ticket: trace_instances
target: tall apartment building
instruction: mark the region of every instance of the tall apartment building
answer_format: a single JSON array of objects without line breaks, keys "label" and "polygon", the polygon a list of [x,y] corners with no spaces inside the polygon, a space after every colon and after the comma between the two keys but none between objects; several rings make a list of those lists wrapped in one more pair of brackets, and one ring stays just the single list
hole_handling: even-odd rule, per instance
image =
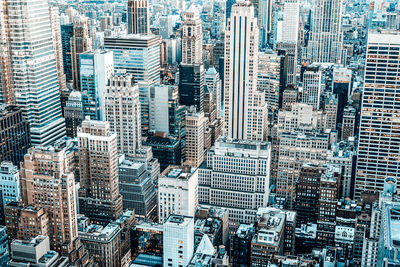
[{"label": "tall apartment building", "polygon": [[53,44],[55,55],[59,88],[60,91],[66,88],[66,81],[64,73],[62,44],[61,39],[61,29],[60,24],[59,11],[58,7],[52,6],[49,9],[50,20],[52,35]]},{"label": "tall apartment building", "polygon": [[258,208],[268,205],[269,199],[269,190],[270,182],[269,177],[270,173],[271,147],[270,143],[257,141],[245,140],[234,140],[224,137],[220,137],[216,142],[214,147],[209,150],[207,155],[207,159],[199,168],[199,203],[208,206],[214,206],[226,208],[229,212],[229,218],[231,222],[237,225],[241,223],[253,223]]},{"label": "tall apartment building", "polygon": [[185,216],[194,216],[197,208],[199,199],[198,194],[198,170],[194,168],[189,167],[169,166],[160,176],[158,180],[158,214],[159,222],[162,223],[166,222],[169,216],[173,214]]},{"label": "tall apartment building", "polygon": [[104,119],[109,122],[111,131],[117,133],[118,143],[117,141],[118,148],[118,152],[130,155],[135,155],[137,149],[141,147],[141,126],[139,92],[138,86],[135,85],[131,75],[121,76],[112,76],[109,80],[103,96],[104,100]]},{"label": "tall apartment building", "polygon": [[184,164],[188,166],[197,167],[204,161],[205,151],[205,121],[204,112],[198,113],[186,113],[186,150],[185,152],[186,156],[186,160]]},{"label": "tall apartment building", "polygon": [[371,33],[368,35],[367,56],[365,71],[365,82],[363,91],[360,124],[355,192],[356,198],[360,198],[361,192],[366,191],[379,191],[383,189],[384,179],[388,176],[399,177],[400,173],[400,140],[398,136],[400,132],[399,126],[400,122],[398,112],[400,108],[400,104],[396,99],[396,95],[399,91],[400,87],[394,83],[399,78],[400,74],[396,69],[400,66],[398,61],[395,62],[400,54],[400,33],[387,34]]},{"label": "tall apartment building", "polygon": [[75,17],[73,23],[73,35],[70,40],[71,58],[71,63],[73,86],[74,89],[79,91],[81,90],[81,86],[80,77],[81,79],[80,70],[80,54],[84,52],[91,51],[92,49],[92,40],[89,34],[89,26],[88,19],[84,17]]},{"label": "tall apartment building", "polygon": [[11,161],[14,165],[18,166],[31,144],[30,132],[28,120],[24,119],[22,111],[18,106],[6,105],[0,105],[0,161]]},{"label": "tall apartment building", "polygon": [[276,189],[277,197],[282,198],[288,209],[293,209],[295,204],[295,187],[299,176],[299,172],[303,163],[324,164],[326,161],[327,151],[329,147],[329,137],[327,134],[311,133],[303,133],[295,131],[291,133],[284,133],[280,134],[279,145],[278,170],[276,185]]},{"label": "tall apartment building", "polygon": [[193,255],[194,251],[194,221],[193,217],[174,215],[170,215],[166,221],[163,226],[163,267],[176,266],[188,266]]},{"label": "tall apartment building", "polygon": [[257,91],[258,59],[258,52],[259,32],[254,12],[254,7],[248,2],[238,2],[232,6],[231,12],[231,16],[228,20],[227,29],[225,33],[225,57],[224,80],[224,111],[225,133],[229,138],[237,139],[266,140],[266,135],[267,107],[264,92]]},{"label": "tall apartment building", "polygon": [[[67,162],[66,148],[61,148],[52,147],[37,147],[31,148],[25,156],[20,169],[20,179],[22,191],[22,200],[25,207],[33,206],[37,209],[43,209],[48,217],[47,227],[52,249],[57,251],[70,258],[71,262],[78,264],[83,264],[88,261],[88,257],[82,249],[78,236],[76,196],[75,182],[74,175]],[[26,229],[19,229],[19,231],[26,231]]]},{"label": "tall apartment building", "polygon": [[[65,123],[61,113],[60,99],[55,55],[53,45],[49,11],[49,7],[47,1],[42,0],[32,1],[25,0],[23,1],[5,1],[6,10],[3,14],[3,19],[9,29],[9,46],[11,54],[11,60],[10,65],[12,70],[12,76],[13,86],[16,98],[16,104],[21,107],[24,117],[29,123],[31,139],[33,145],[47,145],[65,135]],[[35,62],[40,62],[40,64],[35,64]]]},{"label": "tall apartment building", "polygon": [[342,0],[314,0],[312,4],[312,9],[310,38],[307,49],[307,57],[311,62],[332,63],[341,63],[343,41],[342,24]]},{"label": "tall apartment building", "polygon": [[181,64],[185,65],[198,64],[202,64],[203,60],[202,57],[203,53],[203,41],[202,22],[200,18],[199,10],[195,5],[191,5],[190,8],[182,13],[182,35],[181,39],[182,43],[182,59]]},{"label": "tall apartment building", "polygon": [[303,89],[301,102],[312,105],[317,111],[320,107],[321,98],[322,90],[322,71],[317,67],[310,67],[304,72],[303,77]]},{"label": "tall apartment building", "polygon": [[80,91],[73,91],[69,94],[64,111],[64,116],[66,124],[66,134],[68,137],[75,138],[77,135],[77,130],[78,126],[80,126],[83,120],[82,99],[82,95]]},{"label": "tall apartment building", "polygon": [[150,34],[150,20],[149,7],[148,0],[129,0],[127,9],[128,27],[128,34]]},{"label": "tall apartment building", "polygon": [[258,62],[257,89],[265,93],[265,98],[268,105],[268,109],[274,111],[278,110],[279,106],[280,91],[281,63],[281,56],[274,52],[264,52],[259,54]]},{"label": "tall apartment building", "polygon": [[93,120],[103,120],[104,116],[104,95],[108,81],[114,72],[113,57],[113,52],[102,50],[94,50],[96,51],[84,52],[79,55],[80,79],[80,88],[82,96],[82,104],[83,118],[89,117]]},{"label": "tall apartment building", "polygon": [[105,224],[110,221],[117,219],[122,213],[122,197],[119,192],[119,185],[117,135],[116,133],[112,133],[108,122],[85,120],[78,129],[80,179],[79,204],[79,210],[94,222]]}]

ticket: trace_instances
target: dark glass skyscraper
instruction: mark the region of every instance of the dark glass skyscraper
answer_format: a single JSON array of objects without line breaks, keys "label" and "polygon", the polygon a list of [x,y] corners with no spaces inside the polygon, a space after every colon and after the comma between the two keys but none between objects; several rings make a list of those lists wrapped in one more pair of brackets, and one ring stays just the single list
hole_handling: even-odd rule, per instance
[{"label": "dark glass skyscraper", "polygon": [[179,70],[179,99],[181,105],[190,106],[196,106],[196,111],[203,111],[204,97],[204,87],[205,83],[204,78],[205,72],[203,64],[192,64],[190,65],[180,65]]}]

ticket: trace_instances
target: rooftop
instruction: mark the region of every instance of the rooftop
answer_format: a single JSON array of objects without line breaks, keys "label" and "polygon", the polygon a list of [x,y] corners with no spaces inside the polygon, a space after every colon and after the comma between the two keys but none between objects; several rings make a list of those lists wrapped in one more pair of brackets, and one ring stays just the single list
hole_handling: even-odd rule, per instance
[{"label": "rooftop", "polygon": [[186,166],[174,166],[170,165],[162,172],[161,177],[186,180],[192,176],[192,175],[196,170],[196,168],[194,168]]},{"label": "rooftop", "polygon": [[166,226],[185,226],[189,225],[190,222],[193,221],[193,217],[177,215],[170,215],[167,220],[164,224]]}]

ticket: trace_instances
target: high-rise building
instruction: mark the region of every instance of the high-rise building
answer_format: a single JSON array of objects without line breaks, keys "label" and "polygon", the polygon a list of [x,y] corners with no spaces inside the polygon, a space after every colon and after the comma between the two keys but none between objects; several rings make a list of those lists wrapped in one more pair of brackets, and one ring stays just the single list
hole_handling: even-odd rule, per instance
[{"label": "high-rise building", "polygon": [[89,120],[82,121],[82,125],[78,129],[79,155],[80,175],[79,210],[92,221],[104,224],[117,219],[122,213],[122,197],[119,192],[118,156],[117,137],[117,133],[111,133],[110,123],[101,121],[93,121]]},{"label": "high-rise building", "polygon": [[70,40],[71,58],[71,64],[73,85],[73,89],[81,91],[81,86],[80,77],[81,79],[80,70],[80,54],[84,52],[91,51],[92,49],[92,40],[89,34],[89,28],[88,19],[84,17],[75,17],[73,23],[73,35]]},{"label": "high-rise building", "polygon": [[198,196],[198,172],[197,168],[173,166],[169,166],[161,175],[158,180],[158,214],[159,222],[162,223],[166,222],[169,216],[173,214],[185,216],[194,216],[197,208],[199,199]]},{"label": "high-rise building", "polygon": [[255,216],[258,208],[266,206],[269,201],[270,171],[271,149],[270,143],[257,141],[245,140],[230,140],[225,137],[221,137],[216,141],[215,146],[208,151],[206,162],[199,167],[199,203],[208,206],[217,206],[226,208],[229,212],[229,218],[231,222],[237,225],[241,223],[249,223],[254,222]]},{"label": "high-rise building", "polygon": [[205,76],[205,84],[207,87],[208,91],[212,93],[212,100],[215,105],[216,113],[216,117],[221,119],[222,115],[222,109],[221,111],[222,105],[222,82],[220,78],[219,74],[215,68],[211,67],[206,71]]},{"label": "high-rise building", "polygon": [[368,38],[366,67],[364,89],[362,98],[362,102],[359,139],[355,190],[356,198],[360,198],[362,191],[379,191],[383,189],[384,180],[387,176],[400,177],[400,140],[398,136],[400,133],[400,121],[398,112],[400,108],[400,104],[395,97],[395,93],[400,92],[400,88],[395,81],[400,77],[400,73],[394,69],[400,67],[400,62],[396,61],[400,54],[400,33],[387,34],[369,33]]},{"label": "high-rise building", "polygon": [[16,99],[16,104],[21,107],[25,118],[29,123],[31,139],[33,145],[46,145],[64,136],[65,134],[65,123],[61,113],[60,98],[57,74],[57,70],[50,23],[49,8],[47,1],[41,0],[32,1],[25,0],[21,1],[5,1],[7,6],[7,10],[4,14],[9,25],[11,60],[12,78]]},{"label": "high-rise building", "polygon": [[193,217],[174,215],[170,215],[166,221],[163,226],[163,267],[176,266],[188,266],[193,255],[194,251],[194,221]]},{"label": "high-rise building", "polygon": [[0,4],[0,58],[0,103],[11,104],[15,104],[15,92],[12,83],[11,62],[10,39],[10,32],[7,13],[7,2],[3,0]]},{"label": "high-rise building", "polygon": [[205,82],[204,80],[205,76],[205,72],[204,65],[200,64],[181,64],[179,67],[179,101],[181,105],[190,106],[195,106],[197,111],[199,112],[203,111],[204,99],[204,88]]},{"label": "high-rise building", "polygon": [[236,139],[242,139],[265,140],[266,136],[267,106],[265,102],[265,93],[257,91],[258,59],[258,37],[259,32],[253,6],[248,2],[239,2],[232,6],[231,16],[228,20],[227,29],[225,33],[225,58],[224,91],[224,118],[226,135],[231,138]]},{"label": "high-rise building", "polygon": [[128,3],[127,11],[128,25],[128,34],[150,34],[150,22],[149,7],[148,0],[129,0]]},{"label": "high-rise building", "polygon": [[277,47],[278,55],[281,56],[282,66],[283,70],[282,71],[282,82],[281,82],[283,86],[296,85],[297,75],[297,49],[298,51],[297,43],[289,42],[279,42],[278,44],[277,42]]},{"label": "high-rise building", "polygon": [[204,113],[200,112],[201,113],[197,113],[193,112],[195,113],[190,113],[186,114],[186,149],[185,153],[186,157],[185,165],[194,167],[198,167],[204,161],[205,151],[204,146],[205,148],[205,120]]},{"label": "high-rise building", "polygon": [[6,105],[0,105],[0,162],[5,161],[11,161],[14,165],[18,166],[31,144],[29,124],[23,117],[22,110],[18,106]]},{"label": "high-rise building", "polygon": [[64,116],[66,124],[66,134],[68,137],[75,138],[77,135],[77,129],[81,124],[83,120],[82,99],[82,95],[80,91],[74,90],[69,94],[68,99],[66,102],[66,105],[64,109]]},{"label": "high-rise building", "polygon": [[273,28],[273,19],[274,21],[273,14],[273,6],[274,2],[271,0],[251,0],[251,1],[257,10],[256,15],[258,19],[258,23],[260,30],[260,34],[259,43],[261,48],[268,47],[271,43]]},{"label": "high-rise building", "polygon": [[203,60],[202,59],[203,44],[202,46],[203,39],[202,28],[202,22],[200,18],[199,10],[195,5],[191,5],[189,9],[183,12],[182,17],[182,59],[181,63],[185,65],[198,64],[202,64]]},{"label": "high-rise building", "polygon": [[340,63],[342,56],[343,37],[342,28],[342,11],[343,5],[342,0],[314,0],[312,5],[311,18],[311,25],[310,38],[307,49],[307,57],[311,62],[330,63]]},{"label": "high-rise building", "polygon": [[64,73],[63,58],[63,53],[61,37],[61,29],[60,24],[59,11],[58,7],[51,6],[50,8],[49,6],[49,11],[51,27],[53,44],[55,55],[59,88],[60,91],[66,88],[66,81]]},{"label": "high-rise building", "polygon": [[80,87],[82,95],[82,104],[83,118],[89,117],[93,120],[103,120],[104,116],[104,95],[108,81],[114,71],[113,58],[113,53],[109,51],[99,50],[81,53],[79,57],[80,75]]},{"label": "high-rise building", "polygon": [[342,140],[346,140],[350,137],[351,137],[355,136],[356,118],[356,110],[354,107],[350,106],[346,106],[343,110],[342,124],[341,127],[341,136]]},{"label": "high-rise building", "polygon": [[320,108],[320,104],[322,91],[322,71],[317,67],[310,67],[304,72],[303,77],[303,83],[302,102],[313,106],[313,108],[317,110]]},{"label": "high-rise building", "polygon": [[9,250],[8,239],[7,230],[5,226],[0,226],[0,265],[7,266],[10,256]]},{"label": "high-rise building", "polygon": [[345,107],[347,106],[351,95],[352,77],[352,71],[351,69],[343,68],[335,68],[333,71],[333,83],[332,88],[333,94],[337,95],[338,103],[337,120],[338,124],[343,122],[343,115]]},{"label": "high-rise building", "polygon": [[136,150],[141,147],[141,120],[139,96],[139,90],[137,85],[135,85],[131,75],[127,75],[125,76],[112,76],[108,82],[104,96],[104,119],[110,123],[110,128],[112,132],[117,133],[118,139],[118,152],[133,156],[136,154]]},{"label": "high-rise building", "polygon": [[71,39],[73,36],[74,32],[74,28],[73,24],[63,24],[65,25],[61,25],[61,41],[62,47],[63,65],[66,82],[70,83],[73,79],[72,70],[72,60],[71,43]]},{"label": "high-rise building", "polygon": [[17,202],[21,201],[21,195],[20,182],[19,171],[17,167],[10,162],[4,161],[0,163],[0,194],[1,198],[0,207],[0,221],[1,225],[5,225],[5,216],[4,209],[7,204],[11,202]]},{"label": "high-rise building", "polygon": [[[71,261],[81,258],[82,254],[78,254],[78,250],[81,246],[78,240],[76,195],[74,175],[67,162],[66,148],[50,147],[37,147],[31,148],[25,156],[24,161],[21,165],[20,175],[20,179],[22,191],[22,200],[26,208],[30,206],[44,209],[49,221],[47,222],[48,232],[52,249],[70,257]],[[25,231],[23,228],[18,230]]]}]

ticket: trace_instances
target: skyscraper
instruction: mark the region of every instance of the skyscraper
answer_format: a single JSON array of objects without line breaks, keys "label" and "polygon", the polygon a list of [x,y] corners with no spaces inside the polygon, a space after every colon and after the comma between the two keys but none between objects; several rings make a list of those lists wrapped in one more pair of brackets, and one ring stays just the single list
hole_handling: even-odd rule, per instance
[{"label": "skyscraper", "polygon": [[365,81],[362,102],[358,151],[355,191],[355,197],[360,198],[362,191],[381,191],[383,188],[384,180],[387,176],[400,177],[400,112],[400,101],[396,97],[400,91],[400,87],[396,81],[400,78],[400,74],[398,70],[400,66],[399,58],[400,54],[400,33],[375,33],[369,32],[368,39],[365,72]]},{"label": "skyscraper", "polygon": [[128,34],[150,34],[150,20],[148,0],[129,0],[128,3],[127,13],[128,23]]},{"label": "skyscraper", "polygon": [[1,35],[0,42],[0,103],[13,104],[15,100],[14,91],[12,85],[11,61],[9,31],[9,26],[7,14],[7,2],[3,0],[0,4],[0,37]]},{"label": "skyscraper", "polygon": [[103,120],[103,114],[104,110],[103,97],[108,80],[114,72],[113,53],[109,51],[99,50],[89,52],[80,53],[80,79],[81,85],[83,118],[89,117],[93,120]]},{"label": "skyscraper", "polygon": [[257,90],[258,56],[258,32],[257,21],[254,15],[254,7],[248,2],[239,2],[232,6],[231,16],[228,21],[227,30],[225,34],[225,58],[224,91],[224,110],[226,134],[229,137],[235,139],[242,139],[265,140],[266,134],[266,126],[267,106],[265,102],[265,95]]},{"label": "skyscraper", "polygon": [[312,6],[310,41],[308,42],[307,53],[307,57],[311,62],[330,63],[341,63],[343,41],[342,26],[342,0],[314,0]]},{"label": "skyscraper", "polygon": [[203,111],[204,99],[204,82],[205,70],[203,64],[191,64],[185,65],[181,64],[179,68],[179,101],[181,105],[190,106],[195,106],[197,111]]},{"label": "skyscraper", "polygon": [[202,43],[203,39],[202,28],[202,21],[201,21],[198,9],[195,5],[191,5],[189,9],[182,14],[182,64],[202,64]]},{"label": "skyscraper", "polygon": [[109,122],[111,131],[118,134],[118,152],[134,156],[136,153],[136,149],[141,148],[141,120],[139,96],[139,91],[138,86],[134,84],[132,76],[129,75],[125,76],[112,76],[109,81],[104,94],[104,119]]},{"label": "skyscraper", "polygon": [[79,194],[79,204],[80,212],[84,214],[94,222],[105,224],[118,218],[122,213],[122,197],[119,192],[119,187],[117,136],[116,132],[111,134],[110,123],[101,121],[91,121],[90,119],[82,122],[82,126],[78,128],[79,156],[80,173],[81,177],[80,182],[81,188]]},{"label": "skyscraper", "polygon": [[33,145],[46,145],[64,136],[65,134],[65,123],[61,113],[60,99],[55,56],[53,45],[48,3],[44,0],[12,0],[6,1],[7,9],[5,21],[8,19],[10,38],[12,77],[16,100],[16,104],[22,107],[24,117],[29,121],[30,125],[31,139]]},{"label": "skyscraper", "polygon": [[200,166],[204,159],[205,153],[204,145],[205,125],[205,118],[203,112],[195,113],[188,113],[186,116],[186,161],[184,164],[189,166],[196,167]]},{"label": "skyscraper", "polygon": [[72,82],[73,78],[72,73],[72,62],[71,43],[71,39],[73,36],[73,32],[74,27],[73,24],[64,24],[66,25],[61,25],[61,39],[62,49],[63,63],[64,71],[66,82]]}]

